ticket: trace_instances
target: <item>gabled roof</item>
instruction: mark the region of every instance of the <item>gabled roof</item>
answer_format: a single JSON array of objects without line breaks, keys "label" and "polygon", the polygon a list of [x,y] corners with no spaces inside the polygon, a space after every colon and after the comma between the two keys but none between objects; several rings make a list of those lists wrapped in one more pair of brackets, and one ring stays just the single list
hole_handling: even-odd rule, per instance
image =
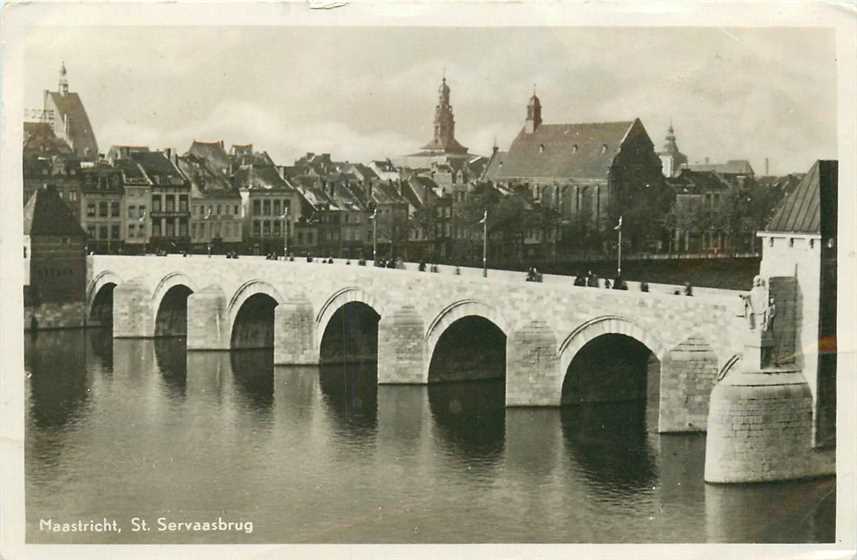
[{"label": "gabled roof", "polygon": [[[171,159],[161,152],[135,152],[130,155],[132,160],[138,163],[143,169],[148,177],[156,184],[170,184],[177,185],[187,180]],[[156,177],[161,178],[156,181]]]},{"label": "gabled roof", "polygon": [[496,180],[519,178],[606,178],[622,143],[635,125],[642,126],[639,120],[632,121],[596,123],[542,124],[529,134],[523,128],[501,160],[503,164],[492,162],[485,177]]},{"label": "gabled roof", "polygon": [[[822,235],[822,229],[826,233],[830,231],[835,235],[836,227],[836,205],[838,178],[838,162],[834,160],[818,160],[814,164],[795,189],[784,199],[765,229],[770,232],[816,234]],[[822,224],[822,214],[824,214],[824,224]]]},{"label": "gabled roof", "polygon": [[729,160],[725,163],[703,164],[696,163],[687,165],[687,168],[696,171],[713,171],[721,174],[742,175],[753,175],[754,172],[748,160]]},{"label": "gabled roof", "polygon": [[57,137],[49,123],[45,122],[24,122],[23,147],[23,151],[24,155],[67,155],[72,153],[71,147],[63,140]]},{"label": "gabled roof", "polygon": [[211,196],[240,198],[240,194],[233,186],[229,177],[211,167],[205,159],[189,154],[177,158],[177,165],[190,182],[193,196],[198,197]]},{"label": "gabled roof", "polygon": [[235,171],[234,175],[237,186],[242,189],[255,190],[291,189],[292,187],[289,182],[281,178],[275,166],[261,166],[249,165],[242,167]]},{"label": "gabled roof", "polygon": [[211,165],[216,169],[222,172],[229,168],[230,164],[230,159],[224,148],[224,144],[222,140],[215,142],[202,142],[194,140],[186,153],[208,160]]},{"label": "gabled roof", "polygon": [[56,190],[52,185],[36,190],[24,207],[23,234],[33,236],[72,236],[85,237],[86,233],[81,227],[72,210],[59,196]]},{"label": "gabled roof", "polygon": [[77,93],[69,92],[63,95],[59,92],[46,91],[45,95],[53,104],[59,113],[55,119],[55,127],[64,127],[67,120],[68,124],[68,135],[75,153],[80,157],[88,157],[94,160],[98,155],[98,145],[87,114],[80,98]]},{"label": "gabled roof", "polygon": [[732,188],[732,184],[718,174],[712,171],[696,171],[688,169],[682,169],[678,176],[666,179],[666,182],[675,189],[676,194],[701,194],[706,192],[721,191],[727,191]]}]

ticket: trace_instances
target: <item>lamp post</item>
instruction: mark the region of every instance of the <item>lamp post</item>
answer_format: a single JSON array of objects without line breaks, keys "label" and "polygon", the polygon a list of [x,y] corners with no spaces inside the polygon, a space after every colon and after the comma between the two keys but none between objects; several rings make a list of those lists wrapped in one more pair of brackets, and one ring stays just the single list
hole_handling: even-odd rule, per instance
[{"label": "lamp post", "polygon": [[482,257],[483,265],[483,277],[487,278],[487,215],[488,217],[487,208],[484,212],[483,217],[479,223],[483,225],[483,259]]},{"label": "lamp post", "polygon": [[618,243],[617,266],[617,279],[621,278],[621,270],[622,248],[622,225],[623,219],[620,215],[618,223],[614,228],[614,230],[618,231]]},{"label": "lamp post", "polygon": [[206,223],[206,228],[205,228],[207,240],[207,254],[209,258],[211,258],[212,252],[212,239],[211,232],[213,228],[207,223],[212,217],[212,209],[213,208],[209,207],[203,219]]},{"label": "lamp post", "polygon": [[284,260],[288,260],[288,249],[287,251],[288,243],[288,206],[285,206],[283,214],[280,216],[283,221],[283,240]]},{"label": "lamp post", "polygon": [[369,218],[372,222],[373,226],[372,232],[373,252],[372,251],[373,259],[373,266],[377,264],[377,208],[373,210],[373,211]]},{"label": "lamp post", "polygon": [[142,210],[140,217],[138,220],[142,228],[143,240],[143,256],[147,255],[146,254],[147,243],[148,233],[148,229],[146,226],[146,210]]}]

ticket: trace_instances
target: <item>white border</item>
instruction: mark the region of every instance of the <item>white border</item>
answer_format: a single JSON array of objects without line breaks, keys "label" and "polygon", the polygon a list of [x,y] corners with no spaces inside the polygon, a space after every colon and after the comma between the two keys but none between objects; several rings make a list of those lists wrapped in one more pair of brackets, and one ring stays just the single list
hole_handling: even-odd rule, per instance
[{"label": "white border", "polygon": [[[612,2],[606,3],[526,1],[518,2],[356,2],[334,9],[313,9],[303,2],[259,2],[210,3],[185,1],[173,4],[117,2],[111,4],[46,2],[7,4],[0,18],[2,104],[0,118],[0,204],[5,219],[0,220],[0,311],[3,321],[0,340],[4,368],[0,369],[0,558],[180,558],[202,556],[216,558],[314,558],[321,556],[356,558],[567,558],[573,554],[589,558],[624,558],[631,555],[641,558],[856,558],[857,516],[855,461],[857,454],[857,361],[855,357],[855,242],[854,211],[857,207],[857,21],[855,4],[784,2],[705,3],[697,1]],[[19,86],[23,75],[21,47],[28,28],[37,25],[202,26],[219,25],[458,26],[703,26],[707,27],[816,26],[835,28],[838,59],[839,242],[838,409],[837,543],[833,545],[414,545],[377,546],[359,545],[145,546],[24,546],[24,446],[23,309],[22,292],[23,268],[20,263],[22,201],[20,152],[24,101]],[[335,2],[310,2],[323,6]]]}]

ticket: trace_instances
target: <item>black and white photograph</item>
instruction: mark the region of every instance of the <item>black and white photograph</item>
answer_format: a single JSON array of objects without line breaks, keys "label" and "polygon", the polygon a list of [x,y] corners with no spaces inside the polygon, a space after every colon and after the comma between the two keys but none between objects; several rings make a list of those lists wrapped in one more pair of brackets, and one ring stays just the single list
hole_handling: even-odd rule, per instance
[{"label": "black and white photograph", "polygon": [[[438,25],[424,7],[392,25],[379,18],[348,18],[350,6],[326,5],[295,22],[286,8],[266,21],[194,21],[176,5],[177,19],[62,20],[61,11],[26,19],[4,52],[4,91],[14,90],[15,105],[4,104],[3,168],[4,262],[4,393],[10,453],[20,458],[19,545],[400,545],[694,543],[829,545],[831,555],[854,546],[854,526],[844,526],[841,512],[855,504],[839,485],[844,471],[853,485],[853,409],[853,360],[853,318],[844,261],[853,260],[854,122],[841,118],[853,75],[842,73],[842,30],[854,32],[855,16],[842,13],[845,26],[789,24],[767,24],[693,25],[548,23],[548,18],[498,25],[489,2]],[[467,546],[437,555],[470,557]],[[510,549],[503,557],[537,557]]]}]

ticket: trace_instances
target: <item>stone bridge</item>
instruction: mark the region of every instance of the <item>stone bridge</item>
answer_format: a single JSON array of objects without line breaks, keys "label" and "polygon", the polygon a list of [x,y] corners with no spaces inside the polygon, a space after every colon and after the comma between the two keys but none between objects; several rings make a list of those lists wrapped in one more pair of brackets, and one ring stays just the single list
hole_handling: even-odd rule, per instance
[{"label": "stone bridge", "polygon": [[312,364],[361,358],[376,359],[379,384],[422,384],[493,376],[505,378],[506,406],[558,406],[564,403],[638,398],[646,392],[646,370],[659,370],[659,431],[705,431],[709,399],[719,371],[743,349],[740,292],[697,289],[693,297],[674,295],[673,287],[653,285],[648,293],[633,284],[625,291],[572,286],[571,277],[545,276],[543,283],[525,282],[522,273],[491,270],[484,279],[480,270],[443,267],[439,273],[419,272],[413,264],[403,271],[339,262],[333,264],[275,261],[254,257],[111,256],[88,256],[87,310],[90,325],[111,321],[115,339],[186,335],[187,350],[225,350],[272,347],[276,364]]}]

